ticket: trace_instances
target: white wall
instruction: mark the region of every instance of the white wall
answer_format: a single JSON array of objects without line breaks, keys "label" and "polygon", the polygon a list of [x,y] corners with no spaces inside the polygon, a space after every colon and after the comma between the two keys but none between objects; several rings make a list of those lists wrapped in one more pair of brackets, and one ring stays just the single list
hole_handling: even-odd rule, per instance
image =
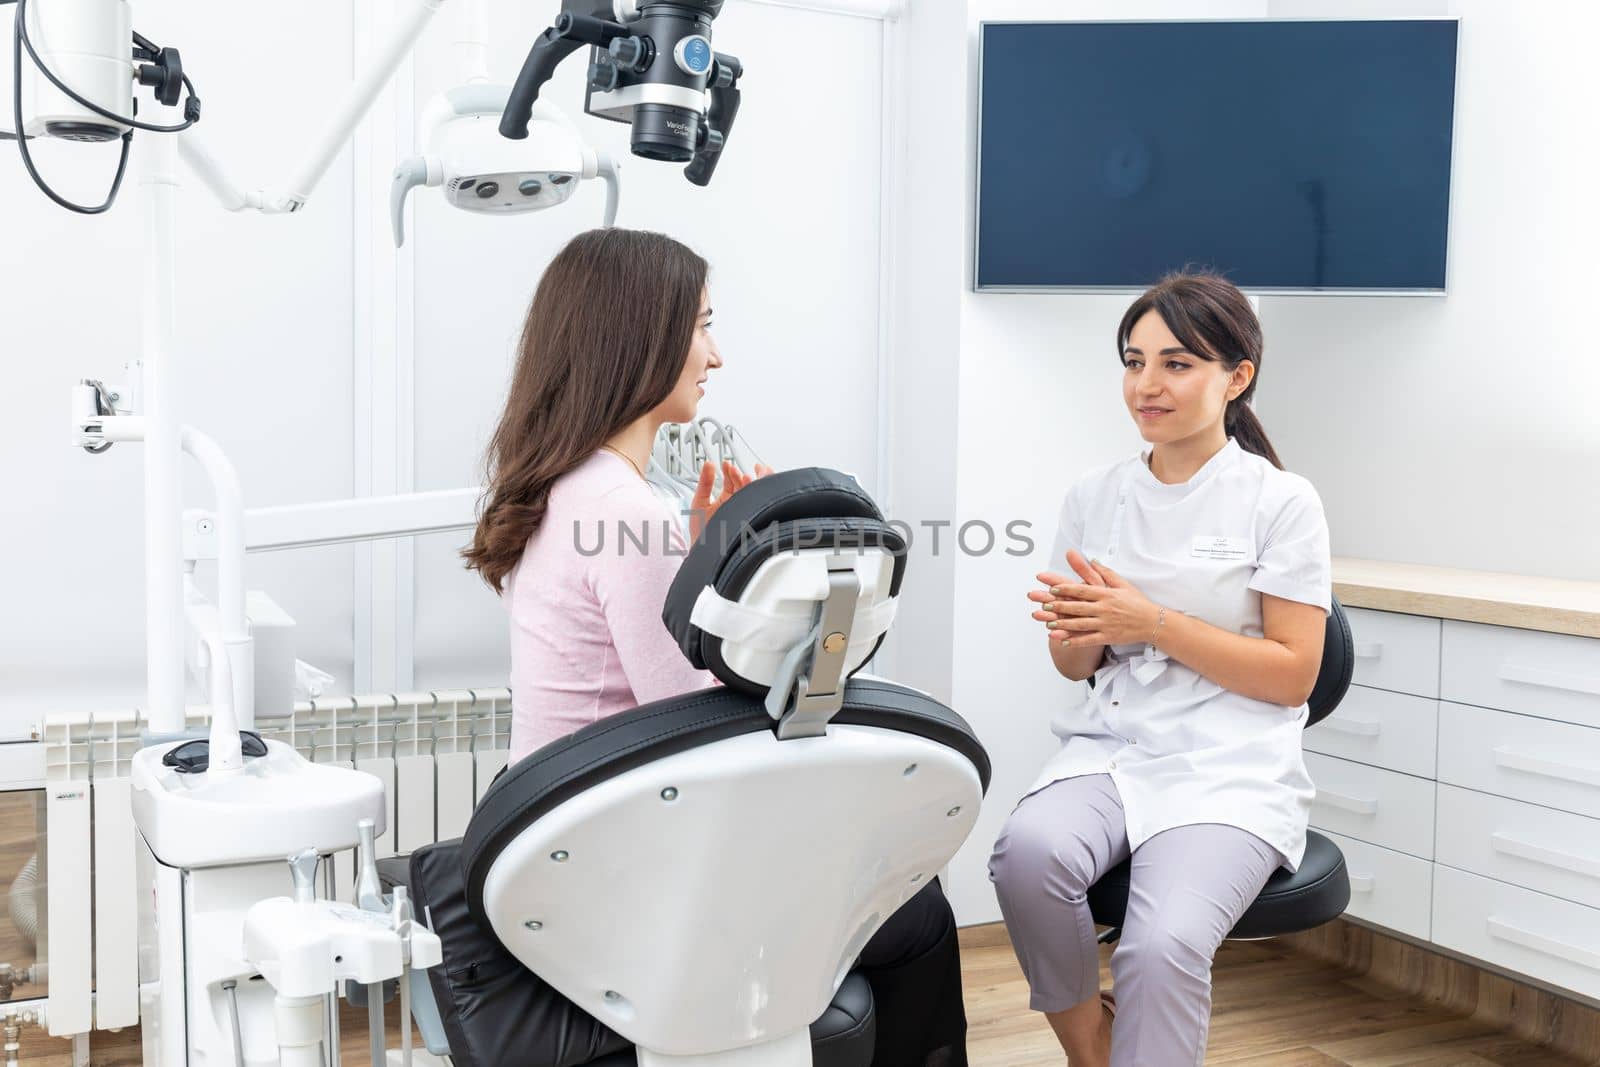
[{"label": "white wall", "polygon": [[[142,461],[138,445],[120,445],[97,457],[68,446],[68,388],[81,377],[123,381],[123,364],[138,355],[142,217],[138,185],[139,135],[118,203],[108,215],[74,217],[46,201],[27,178],[12,142],[0,143],[0,210],[7,231],[0,245],[0,308],[8,328],[0,351],[7,399],[0,434],[0,584],[9,609],[0,614],[0,739],[23,735],[47,711],[126,707],[143,703]],[[186,195],[178,226],[179,315],[176,396],[185,417],[217,439],[238,466],[248,506],[337,498],[350,495],[351,182],[348,154],[337,160],[309,210],[291,220],[224,215],[198,191]],[[244,178],[269,183],[280,175],[300,128],[319,120],[323,102],[314,94],[266,86],[258,72],[282,68],[282,55],[338,84],[349,78],[352,31],[347,9],[307,0],[287,0],[270,19],[196,12],[175,0],[140,0],[134,25],[151,40],[180,47],[206,107],[201,126],[214,153]],[[352,656],[349,548],[251,558],[247,572],[252,585],[269,589],[302,623],[302,643],[332,669],[349,674]],[[41,168],[75,200],[99,202],[115,165],[115,149],[43,143],[35,150]],[[0,127],[11,128],[11,48],[0,48]],[[188,481],[188,504],[210,504],[201,481]]]},{"label": "white wall", "polygon": [[[925,476],[953,480],[958,518],[1029,519],[1039,535],[1033,558],[957,556],[950,584],[952,632],[947,646],[953,650],[952,703],[977,729],[995,763],[994,781],[976,830],[950,869],[950,892],[963,924],[998,919],[985,861],[999,826],[1056,744],[1046,725],[1053,708],[1087,694],[1052,671],[1022,595],[1045,566],[1061,492],[1085,472],[1143,447],[1122,406],[1113,331],[1127,300],[1120,296],[975,294],[969,290],[977,23],[982,20],[1235,17],[1459,15],[1462,20],[1447,298],[1266,297],[1260,302],[1267,340],[1257,408],[1285,464],[1316,483],[1328,507],[1334,554],[1574,578],[1600,578],[1600,555],[1593,547],[1600,502],[1592,473],[1600,464],[1600,425],[1588,407],[1600,390],[1600,364],[1587,351],[1585,312],[1598,277],[1592,256],[1600,215],[1590,189],[1598,151],[1582,130],[1600,101],[1579,54],[1600,28],[1600,12],[1588,4],[1265,2],[1135,3],[972,0],[962,34],[969,65],[964,101],[963,278],[925,271],[908,277],[908,307],[959,306],[959,372],[952,381],[919,384],[921,403],[954,406],[958,454],[951,468]],[[949,132],[946,73],[922,69],[909,88],[913,100]],[[922,221],[944,233],[950,218],[929,207]],[[944,172],[935,177],[947,202],[958,197]]]},{"label": "white wall", "polygon": [[959,440],[957,380],[961,359],[959,293],[963,278],[964,167],[959,165],[960,121],[965,109],[965,5],[951,0],[915,0],[905,21],[898,60],[905,74],[897,114],[901,190],[893,223],[895,260],[890,377],[892,381],[882,429],[888,449],[889,481],[882,503],[889,517],[911,526],[913,537],[897,620],[874,665],[874,671],[902,680],[948,702],[951,694],[955,607],[953,597],[954,557],[947,551],[933,552],[933,530],[924,533],[922,524],[952,520],[956,502],[955,466]]},{"label": "white wall", "polygon": [[[493,221],[447,208],[435,190],[417,190],[407,249],[395,254],[387,234],[388,170],[409,145],[417,108],[457,78],[450,54],[456,13],[447,3],[414,60],[302,212],[290,218],[224,215],[198,186],[186,187],[180,205],[180,400],[184,419],[218,438],[241,472],[247,507],[345,498],[362,491],[476,485],[481,447],[502,403],[517,331],[540,270],[565,239],[600,222],[598,182],[558,211]],[[691,187],[678,168],[629,156],[626,127],[582,115],[583,56],[566,63],[545,94],[625,165],[620,225],[665,230],[708,256],[725,368],[714,377],[702,411],[735,423],[774,466],[828,464],[876,482],[884,24],[876,19],[739,2],[717,20],[717,45],[745,61],[743,110],[711,187]],[[8,225],[0,262],[7,339],[0,353],[11,403],[0,423],[0,585],[13,609],[0,618],[0,739],[22,736],[46,712],[140,705],[143,693],[140,449],[124,444],[97,458],[67,447],[67,386],[83,376],[117,381],[136,350],[141,219],[134,160],[120,203],[109,215],[83,220],[51,206],[33,189],[8,143],[0,146],[0,204]],[[498,602],[454,556],[465,536],[436,534],[369,564],[370,548],[336,547],[252,556],[248,576],[298,619],[300,656],[334,672],[342,692],[392,651],[391,681],[421,686],[505,684],[505,626]],[[206,106],[199,131],[243,182],[271,185],[287,170],[378,35],[379,9],[291,0],[267,19],[181,0],[138,0],[135,26],[157,42],[179,46]],[[491,76],[508,81],[556,5],[491,2]],[[82,200],[98,193],[106,152],[44,143],[38,156]],[[319,83],[298,78],[292,92],[262,78],[288,55]],[[827,109],[817,111],[815,55],[829,55]],[[186,504],[209,504],[199,479],[191,481]],[[9,48],[1,49],[0,85],[10,86]]]},{"label": "white wall", "polygon": [[[710,287],[724,367],[713,375],[700,411],[738,426],[765,460],[778,468],[817,464],[852,471],[870,488],[877,480],[880,129],[883,24],[877,20],[734,2],[716,20],[716,44],[745,63],[741,111],[711,186],[702,190],[683,179],[680,168],[631,157],[624,125],[581,117],[584,65],[577,56],[559,70],[545,97],[570,110],[592,142],[623,162],[624,190],[618,225],[664,231],[690,244],[711,262]],[[444,488],[473,482],[512,367],[517,332],[541,267],[569,237],[598,223],[604,198],[599,183],[587,183],[559,217],[481,218],[450,209],[437,195],[417,195],[415,235],[416,279],[417,489]],[[455,559],[464,538],[437,534],[417,546],[416,684],[427,689],[505,676],[506,625],[497,599]],[[510,78],[548,11],[529,5],[497,8],[490,72]],[[457,79],[447,35],[436,35],[418,57],[416,107]],[[828,104],[819,110],[814,94],[816,49],[826,44],[829,59]]]},{"label": "white wall", "polygon": [[[1600,87],[1584,70],[1586,51],[1600,36],[1600,7],[1577,0],[1529,6],[1467,0],[1425,5],[1421,11],[1461,17],[1446,298],[1263,299],[1263,322],[1268,344],[1262,394],[1263,420],[1285,462],[1315,482],[1327,507],[1335,555],[1575,579],[1600,579],[1595,530],[1600,529],[1600,421],[1594,412],[1600,377],[1587,320],[1600,277],[1595,257],[1600,215],[1593,176],[1600,168],[1600,143],[1578,131],[1593,128]],[[1274,15],[1322,15],[1349,5],[1282,1],[1269,5]],[[1386,16],[1418,13],[1417,4],[1368,2],[1361,13]]]}]

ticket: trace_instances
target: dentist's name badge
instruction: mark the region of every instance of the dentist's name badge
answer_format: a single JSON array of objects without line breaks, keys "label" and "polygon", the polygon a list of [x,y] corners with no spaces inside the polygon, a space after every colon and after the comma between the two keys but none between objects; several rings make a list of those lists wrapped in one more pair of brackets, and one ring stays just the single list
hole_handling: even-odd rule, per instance
[{"label": "dentist's name badge", "polygon": [[1191,557],[1218,560],[1243,560],[1248,558],[1249,546],[1248,539],[1217,536],[1198,536],[1193,539],[1191,549]]}]

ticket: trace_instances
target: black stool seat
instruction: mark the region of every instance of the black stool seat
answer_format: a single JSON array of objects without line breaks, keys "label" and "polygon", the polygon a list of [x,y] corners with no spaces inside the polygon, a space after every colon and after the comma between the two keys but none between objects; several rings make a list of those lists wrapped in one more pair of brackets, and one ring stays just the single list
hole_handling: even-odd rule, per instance
[{"label": "black stool seat", "polygon": [[[1314,928],[1341,915],[1349,903],[1350,889],[1343,854],[1330,840],[1314,831],[1308,831],[1304,857],[1298,870],[1292,874],[1281,868],[1274,872],[1252,905],[1248,908],[1227,937],[1248,939],[1278,936]],[[1120,928],[1124,921],[1128,897],[1131,861],[1125,861],[1105,874],[1089,891],[1088,898],[1095,923]]]}]

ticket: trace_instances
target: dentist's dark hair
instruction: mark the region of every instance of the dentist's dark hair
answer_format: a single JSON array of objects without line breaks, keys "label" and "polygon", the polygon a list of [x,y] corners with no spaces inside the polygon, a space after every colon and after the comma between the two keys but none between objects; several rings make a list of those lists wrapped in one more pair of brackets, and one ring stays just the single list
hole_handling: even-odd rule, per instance
[{"label": "dentist's dark hair", "polygon": [[689,357],[708,271],[707,261],[686,246],[660,233],[611,228],[579,233],[556,255],[541,277],[526,317],[505,409],[489,444],[485,462],[487,485],[471,546],[461,553],[464,559],[498,594],[546,515],[551,484],[589,458],[609,438],[668,399]]},{"label": "dentist's dark hair", "polygon": [[1188,269],[1166,275],[1130,305],[1117,330],[1117,352],[1123,363],[1133,327],[1147,312],[1156,311],[1178,342],[1200,359],[1222,363],[1230,375],[1246,359],[1255,365],[1255,373],[1246,389],[1227,404],[1224,417],[1225,432],[1236,440],[1242,450],[1263,457],[1280,470],[1284,468],[1249,402],[1260,379],[1263,344],[1262,327],[1247,298],[1237,287],[1216,272]]}]

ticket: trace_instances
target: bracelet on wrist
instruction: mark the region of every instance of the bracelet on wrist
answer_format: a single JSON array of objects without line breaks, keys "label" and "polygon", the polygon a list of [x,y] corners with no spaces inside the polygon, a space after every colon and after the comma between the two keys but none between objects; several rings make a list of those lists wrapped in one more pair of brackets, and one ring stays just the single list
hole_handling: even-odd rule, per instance
[{"label": "bracelet on wrist", "polygon": [[1158,618],[1148,643],[1153,647],[1155,647],[1159,634],[1164,624],[1165,615],[1167,610],[1165,607],[1160,607],[1158,614]]}]

